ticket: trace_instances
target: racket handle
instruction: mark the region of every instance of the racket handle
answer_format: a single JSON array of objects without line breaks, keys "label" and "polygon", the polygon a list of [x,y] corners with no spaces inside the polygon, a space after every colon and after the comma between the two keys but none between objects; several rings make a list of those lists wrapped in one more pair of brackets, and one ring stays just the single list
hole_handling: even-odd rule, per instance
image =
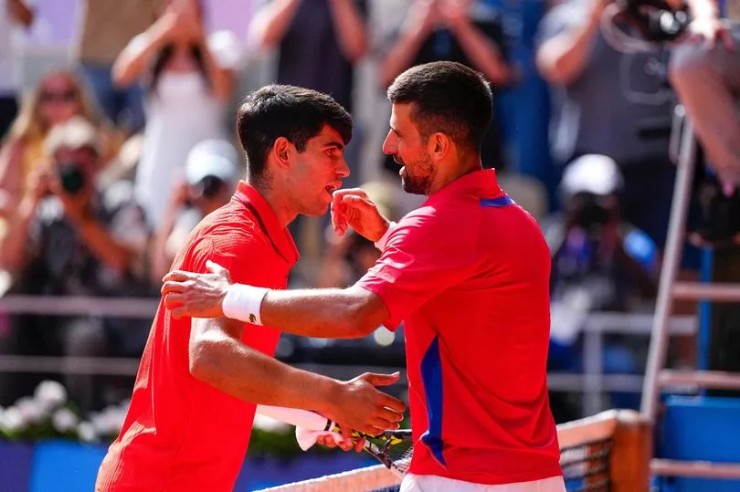
[{"label": "racket handle", "polygon": [[321,431],[328,430],[329,423],[328,419],[317,413],[311,411],[284,407],[265,405],[257,405],[257,413],[294,426],[313,431]]}]

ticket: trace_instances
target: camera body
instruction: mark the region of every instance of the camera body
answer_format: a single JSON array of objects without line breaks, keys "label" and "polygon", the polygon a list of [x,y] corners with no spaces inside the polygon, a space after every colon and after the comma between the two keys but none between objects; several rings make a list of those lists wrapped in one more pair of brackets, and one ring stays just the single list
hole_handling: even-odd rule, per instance
[{"label": "camera body", "polygon": [[675,10],[664,0],[621,0],[623,11],[627,20],[635,26],[645,40],[649,42],[661,43],[673,41],[684,33],[690,22],[690,18],[685,5],[681,9]]},{"label": "camera body", "polygon": [[75,195],[85,188],[87,179],[84,171],[79,163],[72,161],[67,161],[59,164],[57,168],[57,173],[62,189],[67,193],[71,195]]}]

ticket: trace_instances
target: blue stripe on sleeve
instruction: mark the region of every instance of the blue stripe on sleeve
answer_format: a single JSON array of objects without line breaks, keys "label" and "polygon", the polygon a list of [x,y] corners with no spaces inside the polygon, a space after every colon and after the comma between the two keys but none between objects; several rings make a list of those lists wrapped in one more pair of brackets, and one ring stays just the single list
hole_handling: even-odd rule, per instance
[{"label": "blue stripe on sleeve", "polygon": [[443,395],[442,386],[442,371],[438,337],[435,337],[426,352],[421,362],[421,372],[426,398],[426,405],[428,418],[429,428],[421,437],[422,442],[428,446],[434,456],[441,464],[446,466],[446,462],[442,453],[444,445],[442,438],[442,399]]}]

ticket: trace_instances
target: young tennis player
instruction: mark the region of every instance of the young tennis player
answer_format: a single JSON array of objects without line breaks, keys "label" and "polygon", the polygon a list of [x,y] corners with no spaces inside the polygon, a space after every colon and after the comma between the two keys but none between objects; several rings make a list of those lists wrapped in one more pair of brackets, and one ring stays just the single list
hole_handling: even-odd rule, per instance
[{"label": "young tennis player", "polygon": [[[372,434],[397,427],[405,406],[398,400],[377,390],[374,386],[394,383],[399,375],[364,374],[350,381],[339,381],[290,367],[272,358],[280,333],[279,325],[231,320],[223,317],[214,319],[176,318],[160,304],[141,361],[128,414],[118,439],[112,444],[100,468],[96,486],[97,491],[232,491],[247,450],[256,403],[315,410],[340,423],[347,434],[352,428]],[[174,262],[174,267],[203,273],[207,261],[214,260],[228,267],[237,281],[276,289],[285,289],[290,269],[298,259],[298,252],[286,227],[298,214],[321,215],[327,211],[334,191],[349,173],[342,151],[351,137],[352,122],[348,113],[328,95],[292,86],[268,86],[250,95],[238,114],[238,132],[249,161],[248,182],[241,182],[229,203],[205,218],[191,234]]]}]

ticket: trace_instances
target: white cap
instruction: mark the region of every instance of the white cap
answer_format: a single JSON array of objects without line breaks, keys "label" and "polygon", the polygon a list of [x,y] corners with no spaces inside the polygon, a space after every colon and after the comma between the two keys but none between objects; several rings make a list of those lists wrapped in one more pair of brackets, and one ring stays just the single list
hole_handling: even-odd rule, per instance
[{"label": "white cap", "polygon": [[188,184],[195,185],[207,176],[214,176],[227,183],[234,184],[238,181],[240,173],[238,154],[234,146],[225,140],[212,139],[202,141],[195,145],[188,154],[185,169],[185,177]]},{"label": "white cap", "polygon": [[44,144],[47,155],[52,156],[61,148],[67,148],[73,150],[78,150],[84,148],[89,148],[100,154],[100,143],[97,129],[89,122],[84,118],[80,116],[75,116],[64,123],[54,126],[47,136]]},{"label": "white cap", "polygon": [[620,189],[623,184],[623,179],[616,163],[612,158],[598,154],[589,154],[580,157],[569,163],[565,169],[560,185],[561,191],[566,195],[571,195],[581,192],[586,192],[598,195],[605,195],[613,193]]}]

